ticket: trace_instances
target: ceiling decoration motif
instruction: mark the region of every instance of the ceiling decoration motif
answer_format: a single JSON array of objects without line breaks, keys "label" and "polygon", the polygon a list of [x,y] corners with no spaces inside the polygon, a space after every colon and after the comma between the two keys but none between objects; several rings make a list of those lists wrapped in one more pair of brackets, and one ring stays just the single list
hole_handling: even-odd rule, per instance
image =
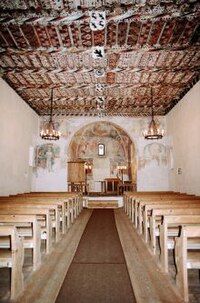
[{"label": "ceiling decoration motif", "polygon": [[45,115],[50,112],[49,101],[50,90],[54,87],[54,112],[58,115],[98,115],[98,108],[102,108],[106,115],[142,116],[151,115],[151,99],[149,87],[153,87],[154,93],[154,113],[158,115],[165,115],[199,79],[200,71],[200,3],[195,0],[186,1],[180,0],[74,0],[8,0],[0,2],[0,74],[19,95],[40,115]]}]

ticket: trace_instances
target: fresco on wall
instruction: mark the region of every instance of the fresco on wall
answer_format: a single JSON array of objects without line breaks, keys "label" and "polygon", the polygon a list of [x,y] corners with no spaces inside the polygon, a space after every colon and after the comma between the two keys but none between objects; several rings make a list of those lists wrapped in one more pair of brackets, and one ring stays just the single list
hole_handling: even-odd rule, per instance
[{"label": "fresco on wall", "polygon": [[70,136],[73,131],[74,126],[72,122],[70,121],[69,123],[68,119],[66,122],[63,118],[61,121],[60,119],[60,130],[62,134],[62,138],[66,139]]},{"label": "fresco on wall", "polygon": [[173,152],[173,148],[171,145],[169,148],[169,167],[172,171],[174,168],[174,159]]},{"label": "fresco on wall", "polygon": [[168,165],[168,159],[169,157],[168,152],[169,154],[167,147],[164,145],[160,143],[154,142],[155,143],[148,144],[144,147],[142,155],[139,159],[139,161],[138,165],[139,169],[143,168],[148,165],[153,161],[155,161],[158,166],[164,166]]},{"label": "fresco on wall", "polygon": [[52,143],[48,143],[46,144],[39,145],[36,147],[35,156],[35,163],[36,169],[40,168],[48,170],[49,172],[53,171],[53,169],[56,159],[60,157],[60,147]]},{"label": "fresco on wall", "polygon": [[[95,161],[95,159],[98,159],[98,144],[101,143],[105,145],[105,156],[101,157],[105,159],[105,161],[109,161],[109,172],[107,173],[107,177],[118,177],[117,165],[127,165],[129,168],[126,173],[129,180],[131,176],[130,171],[130,164],[131,160],[130,157],[131,153],[130,150],[132,142],[129,137],[122,129],[111,123],[107,122],[95,122],[97,123],[92,123],[86,126],[75,134],[70,145],[69,152],[71,160],[75,160],[80,159],[84,160],[93,159],[95,164],[100,161]],[[90,178],[92,181],[93,177],[91,174]],[[99,170],[99,175],[103,176]],[[96,167],[94,167],[96,173]],[[103,170],[103,166],[101,169]]]},{"label": "fresco on wall", "polygon": [[115,160],[115,162],[119,162],[128,161],[128,145],[130,144],[130,140],[128,136],[123,132],[116,129],[112,124],[108,123],[99,122],[95,123],[86,126],[82,132],[78,132],[74,137],[70,147],[71,151],[71,158],[76,159],[80,158],[82,159],[93,158],[94,156],[98,156],[98,144],[101,143],[105,144],[106,148],[106,156]]}]

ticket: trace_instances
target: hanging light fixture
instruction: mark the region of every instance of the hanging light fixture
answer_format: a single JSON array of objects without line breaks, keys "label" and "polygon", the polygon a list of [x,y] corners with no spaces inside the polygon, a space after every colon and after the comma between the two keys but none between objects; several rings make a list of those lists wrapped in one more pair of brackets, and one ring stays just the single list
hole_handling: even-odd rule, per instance
[{"label": "hanging light fixture", "polygon": [[151,87],[151,121],[149,125],[148,130],[144,130],[143,133],[144,138],[150,140],[158,139],[162,139],[164,135],[164,130],[159,128],[154,119],[153,104],[153,90]]},{"label": "hanging light fixture", "polygon": [[52,87],[51,94],[51,103],[50,114],[50,118],[48,122],[44,123],[44,124],[40,133],[41,138],[47,140],[59,140],[59,139],[61,135],[60,131],[57,131],[55,125],[55,124],[52,119],[53,109],[53,89]]}]

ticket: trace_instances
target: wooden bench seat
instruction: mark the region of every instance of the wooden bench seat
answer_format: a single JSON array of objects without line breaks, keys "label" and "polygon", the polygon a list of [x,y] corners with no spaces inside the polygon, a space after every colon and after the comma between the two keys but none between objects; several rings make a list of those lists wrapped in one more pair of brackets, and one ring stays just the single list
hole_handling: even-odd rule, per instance
[{"label": "wooden bench seat", "polygon": [[47,208],[33,207],[35,206],[29,207],[24,207],[24,205],[20,206],[21,205],[7,206],[2,206],[0,203],[0,215],[14,215],[12,214],[19,215],[37,215],[39,223],[40,221],[40,217],[42,216],[44,220],[46,226],[42,228],[41,233],[41,239],[44,239],[46,243],[46,253],[50,253],[52,249],[52,224],[50,210]]},{"label": "wooden bench seat", "polygon": [[51,199],[55,198],[63,201],[67,201],[68,202],[67,207],[67,211],[66,215],[67,219],[67,227],[69,228],[71,223],[73,223],[74,219],[79,215],[83,208],[83,198],[82,194],[78,193],[60,192],[46,192],[42,193],[36,192],[34,193],[25,194],[25,196],[30,197],[34,197],[34,198],[43,196],[42,197],[42,198]]},{"label": "wooden bench seat", "polygon": [[32,192],[30,193],[21,194],[18,196],[33,197],[51,198],[68,199],[72,199],[77,206],[77,213],[80,213],[83,207],[83,198],[82,194],[78,193],[64,192]]},{"label": "wooden bench seat", "polygon": [[54,199],[58,201],[62,201],[66,202],[68,200],[70,201],[73,207],[72,208],[74,209],[74,213],[75,219],[82,209],[82,200],[83,200],[82,196],[75,194],[69,194],[63,193],[65,194],[51,193],[43,193],[45,194],[37,193],[31,193],[27,194],[21,195],[21,197],[34,198],[41,199],[48,199],[52,201]]},{"label": "wooden bench seat", "polygon": [[147,224],[151,215],[152,211],[155,209],[177,209],[181,208],[185,209],[190,208],[200,208],[200,201],[196,200],[181,200],[177,199],[179,200],[164,200],[161,202],[157,202],[153,201],[145,203],[146,202],[141,202],[141,206],[138,212],[137,213],[137,217],[134,219],[138,221],[137,225],[137,229],[139,234],[143,234],[144,236],[145,241],[147,241]]},{"label": "wooden bench seat", "polygon": [[127,210],[126,214],[130,217],[136,228],[138,227],[138,220],[140,220],[142,211],[142,207],[147,204],[151,204],[156,203],[154,204],[160,203],[164,203],[163,201],[183,200],[199,200],[199,198],[195,196],[186,195],[182,195],[173,193],[174,194],[166,194],[162,196],[158,195],[150,195],[139,197],[133,196],[128,203]]},{"label": "wooden bench seat", "polygon": [[160,200],[161,199],[150,199],[146,200],[138,201],[135,202],[134,210],[135,224],[136,228],[138,228],[140,233],[142,232],[141,229],[141,225],[143,217],[143,210],[145,210],[145,207],[149,205],[153,206],[154,205],[160,205],[164,207],[166,207],[162,205],[172,205],[179,204],[181,205],[189,203],[192,204],[200,204],[200,200],[198,197],[198,199],[191,197],[178,197],[175,196],[171,197],[166,197]]},{"label": "wooden bench seat", "polygon": [[55,228],[55,236],[56,242],[59,241],[60,237],[61,237],[60,224],[60,214],[58,205],[56,204],[49,203],[36,201],[34,203],[33,201],[31,202],[27,200],[25,201],[18,200],[14,200],[13,199],[12,204],[10,200],[0,201],[0,214],[2,209],[12,209],[13,207],[17,207],[23,209],[23,208],[30,209],[46,209],[50,211],[51,219],[51,226],[54,230]]},{"label": "wooden bench seat", "polygon": [[8,249],[0,249],[0,268],[8,267],[11,268],[11,300],[15,300],[20,294],[23,290],[24,286],[23,285],[23,277],[22,268],[24,260],[24,256],[23,239],[18,236],[17,230],[15,226],[8,226],[4,225],[6,226],[0,226],[0,237],[1,239],[5,237],[10,237],[10,248]]},{"label": "wooden bench seat", "polygon": [[196,198],[196,196],[192,195],[185,194],[181,194],[176,192],[172,192],[168,191],[170,192],[141,192],[129,193],[125,193],[124,198],[124,205],[125,213],[127,213],[130,217],[131,212],[131,208],[134,203],[140,201],[145,200],[146,202],[149,198],[151,200],[154,199],[161,200],[166,198],[167,199],[175,197],[192,198]]},{"label": "wooden bench seat", "polygon": [[[23,251],[27,249],[33,249],[33,269],[35,270],[39,268],[41,263],[41,240],[45,240],[46,253],[50,253],[52,250],[54,238],[54,233],[56,242],[61,239],[61,232],[64,234],[77,217],[83,208],[83,200],[82,195],[75,193],[65,194],[51,193],[46,193],[44,196],[42,192],[41,194],[23,194],[6,197],[0,197],[0,229],[5,227],[8,228],[15,228],[18,237],[21,242],[23,238]],[[10,249],[10,234],[0,237],[0,266],[4,267],[9,265],[12,268],[14,280],[16,281],[15,276],[16,271],[21,275],[23,284],[22,266],[24,262],[22,262],[20,271],[14,262],[12,258],[13,255]],[[16,292],[12,286],[11,295],[12,299],[16,298],[20,292]]]},{"label": "wooden bench seat", "polygon": [[[10,224],[14,224],[17,229],[18,235],[19,235],[24,238],[23,245],[24,243],[24,248],[31,248],[33,251],[33,270],[36,270],[40,267],[41,263],[41,232],[40,223],[39,223],[36,215],[18,215],[0,214],[0,224],[1,226]],[[1,238],[0,241],[0,248],[9,248],[10,243],[9,242],[9,237],[5,238]],[[27,223],[27,226],[23,225]]]},{"label": "wooden bench seat", "polygon": [[[30,203],[30,204],[37,205],[35,204],[51,205],[57,208],[55,216],[55,220],[56,221],[52,222],[52,226],[56,228],[56,233],[57,237],[56,240],[58,241],[60,237],[60,230],[62,230],[62,234],[64,234],[66,233],[66,229],[67,223],[66,224],[67,212],[67,203],[69,204],[69,201],[66,199],[59,198],[55,197],[56,198],[48,197],[39,197],[27,196],[27,197],[23,195],[24,196],[13,198],[11,198],[15,201],[17,201],[26,203],[26,205]],[[57,221],[57,226],[56,224]]]},{"label": "wooden bench seat", "polygon": [[[200,238],[198,239],[188,239],[187,248],[190,250],[198,250],[196,249],[200,250]],[[171,250],[175,248],[175,239],[168,239],[167,244],[168,251],[169,250]],[[180,230],[178,229],[175,230],[177,231],[172,234],[174,235],[172,235],[169,230],[168,237],[178,237],[180,232]]]},{"label": "wooden bench seat", "polygon": [[[187,252],[187,268],[190,269],[200,269],[200,251],[192,251]],[[198,244],[199,244],[197,249],[199,249],[200,241],[200,237],[198,240]],[[191,249],[189,244],[188,246],[187,244],[187,249]],[[190,240],[189,238],[188,241]]]},{"label": "wooden bench seat", "polygon": [[[24,248],[34,248],[34,246],[33,237],[29,236],[23,236],[20,232],[19,230],[18,232],[19,236],[24,238],[23,245],[24,243]],[[8,237],[3,238],[5,239],[0,239],[0,248],[2,249],[7,248],[7,250],[10,246],[10,238]],[[1,226],[3,226],[2,224]],[[9,226],[11,226],[10,224]],[[18,228],[17,229],[18,231]]]},{"label": "wooden bench seat", "polygon": [[10,249],[10,237],[8,236],[9,241],[8,245],[6,245],[5,249],[0,248],[0,265],[1,269],[3,267],[7,267],[11,268],[12,266],[12,251]]},{"label": "wooden bench seat", "polygon": [[151,193],[141,193],[143,192],[137,193],[139,192],[133,193],[129,192],[125,192],[123,198],[124,205],[124,209],[125,213],[129,215],[131,212],[130,208],[132,204],[137,198],[142,197],[147,197],[145,196],[150,197],[148,196],[153,197],[158,197],[156,196],[161,197],[162,195],[163,194],[153,192]]},{"label": "wooden bench seat", "polygon": [[[160,258],[161,265],[164,271],[168,273],[168,249],[174,247],[174,244],[175,238],[179,236],[180,232],[180,227],[184,224],[200,224],[200,208],[197,213],[197,210],[194,215],[188,214],[180,214],[182,213],[176,214],[164,215],[163,219],[163,223],[160,226],[160,247],[161,251]],[[188,245],[188,249],[200,249],[200,243],[198,238],[194,239],[190,239],[187,244]],[[171,227],[172,227],[173,233],[171,233],[170,228]],[[169,243],[169,237],[174,237],[172,238]]]},{"label": "wooden bench seat", "polygon": [[[180,291],[184,296],[185,301],[188,301],[188,285],[186,281],[186,272],[188,268],[195,269],[200,269],[200,233],[196,231],[195,234],[190,233],[187,238],[187,242],[184,246],[185,251],[180,253],[180,247],[183,240],[180,240],[180,231],[183,225],[185,229],[190,228],[199,228],[200,224],[200,197],[192,195],[171,193],[164,194],[156,193],[138,195],[134,193],[132,194],[128,193],[125,198],[124,210],[131,220],[135,227],[138,233],[143,239],[150,250],[154,254],[156,254],[157,248],[161,247],[155,259],[158,263],[160,261],[161,268],[168,274],[168,250],[173,248],[176,252],[176,265],[178,269],[177,279],[177,284]],[[157,236],[159,241],[157,246]]]},{"label": "wooden bench seat", "polygon": [[182,295],[186,303],[187,302],[189,301],[188,286],[188,268],[192,269],[190,268],[200,269],[200,255],[199,251],[189,252],[188,251],[187,245],[188,239],[193,238],[200,238],[200,225],[194,225],[188,226],[183,225],[181,229],[181,232],[180,237],[176,237],[175,252],[175,256],[177,271],[176,279],[176,283],[181,295]]},{"label": "wooden bench seat", "polygon": [[[60,229],[61,227],[64,234],[66,231],[66,224],[68,229],[71,223],[73,223],[75,219],[80,212],[82,208],[78,203],[77,197],[78,199],[81,195],[73,194],[68,196],[67,194],[68,198],[57,198],[55,194],[55,198],[49,197],[39,197],[41,198],[30,197],[28,198],[21,194],[21,197],[17,196],[10,197],[4,198],[6,197],[1,197],[0,202],[0,214],[2,209],[11,209],[15,205],[21,208],[23,208],[25,204],[26,209],[35,208],[47,208],[51,210],[50,215],[51,213],[51,227],[55,229],[56,241],[60,240]],[[48,244],[47,245],[47,251],[50,251],[51,244],[48,235],[46,238],[44,231],[42,233],[42,239],[47,239]],[[52,211],[54,211],[54,215],[52,215]]]},{"label": "wooden bench seat", "polygon": [[[0,199],[0,203],[6,201],[13,203],[26,202],[26,206],[29,203],[40,204],[40,203],[48,205],[54,205],[54,206],[58,205],[59,216],[60,226],[61,224],[62,233],[65,234],[66,232],[66,228],[69,228],[71,223],[73,223],[75,218],[77,217],[82,209],[82,200],[79,200],[79,197],[70,197],[66,198],[61,196],[62,197],[58,197],[56,194],[54,197],[50,196],[51,195],[43,197],[40,195],[18,195],[16,196],[8,197],[5,199]],[[56,231],[58,238],[57,236],[57,240],[59,240],[59,231],[58,230]]]},{"label": "wooden bench seat", "polygon": [[143,223],[141,219],[140,221],[140,225],[139,232],[141,235],[143,232],[143,237],[146,243],[148,242],[148,227],[149,225],[151,240],[151,248],[154,254],[155,252],[155,245],[156,241],[155,228],[161,223],[163,215],[168,215],[172,214],[177,215],[191,214],[191,215],[195,214],[199,214],[200,208],[200,204],[198,203],[194,203],[190,201],[185,201],[185,203],[179,203],[179,201],[175,201],[172,203],[168,203],[170,204],[165,203],[160,205],[156,204],[145,205],[144,211],[143,214]]}]

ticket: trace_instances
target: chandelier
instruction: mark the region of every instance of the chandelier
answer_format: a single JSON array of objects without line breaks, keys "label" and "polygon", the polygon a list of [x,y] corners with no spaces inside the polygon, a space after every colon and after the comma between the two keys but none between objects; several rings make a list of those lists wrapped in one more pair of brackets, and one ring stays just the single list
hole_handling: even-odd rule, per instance
[{"label": "chandelier", "polygon": [[44,124],[40,133],[41,138],[47,140],[57,140],[59,139],[61,135],[60,131],[57,131],[55,125],[55,124],[52,119],[53,109],[53,89],[52,87],[51,94],[51,101],[50,114],[50,118],[48,122],[44,123]]},{"label": "chandelier", "polygon": [[151,87],[151,121],[148,127],[148,129],[143,131],[143,135],[145,139],[151,140],[158,139],[162,139],[164,135],[164,130],[159,128],[154,119],[153,104],[153,91]]}]

